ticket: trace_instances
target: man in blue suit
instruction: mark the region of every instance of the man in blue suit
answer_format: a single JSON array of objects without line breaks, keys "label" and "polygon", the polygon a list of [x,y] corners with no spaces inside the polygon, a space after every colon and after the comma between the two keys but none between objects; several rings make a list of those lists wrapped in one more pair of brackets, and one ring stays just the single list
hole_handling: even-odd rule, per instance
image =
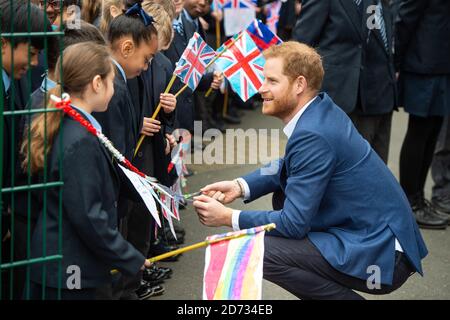
[{"label": "man in blue suit", "polygon": [[[375,294],[385,294],[396,290],[416,271],[422,274],[421,260],[426,256],[427,251],[407,199],[395,178],[377,154],[357,131],[348,117],[331,99],[326,93],[319,93],[324,73],[321,58],[317,52],[306,45],[295,42],[286,42],[263,52],[267,61],[264,69],[265,81],[259,92],[264,100],[263,113],[280,118],[285,124],[284,133],[288,136],[285,157],[240,179],[215,183],[202,189],[204,194],[196,198],[194,203],[201,222],[208,226],[232,226],[235,230],[273,223],[278,227],[265,238],[264,277],[303,299],[362,299],[354,290]],[[242,196],[247,202],[281,189],[286,196],[282,210],[276,211],[238,211],[223,206]]]}]

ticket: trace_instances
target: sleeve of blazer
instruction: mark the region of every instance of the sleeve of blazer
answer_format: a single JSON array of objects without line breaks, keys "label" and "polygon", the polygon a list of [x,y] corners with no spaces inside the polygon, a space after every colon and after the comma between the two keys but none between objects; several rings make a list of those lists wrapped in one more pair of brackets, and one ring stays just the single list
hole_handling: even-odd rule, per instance
[{"label": "sleeve of blazer", "polygon": [[[330,179],[335,169],[335,153],[331,147],[325,139],[315,133],[307,132],[303,132],[299,138],[293,144],[297,148],[289,156],[289,173],[285,190],[286,199],[282,210],[276,211],[241,211],[239,219],[239,225],[241,229],[272,223],[276,224],[276,229],[270,232],[270,236],[280,236],[288,238],[300,239],[304,238],[310,229],[311,220],[316,214]],[[288,161],[287,156],[285,161]]]},{"label": "sleeve of blazer", "polygon": [[112,228],[109,222],[109,213],[103,208],[113,207],[114,203],[108,204],[102,202],[103,184],[104,179],[101,172],[98,168],[104,166],[104,156],[99,149],[98,142],[89,138],[81,139],[78,146],[76,145],[66,153],[63,162],[63,168],[65,173],[64,182],[63,203],[68,218],[80,237],[99,259],[109,262],[111,266],[131,275],[137,274],[144,262],[144,256],[122,237],[117,228]]},{"label": "sleeve of blazer", "polygon": [[243,178],[247,183],[249,187],[250,191],[250,195],[249,199],[245,201],[247,203],[259,198],[260,197],[275,191],[280,188],[280,174],[283,164],[283,158],[271,162],[267,165],[243,177]]},{"label": "sleeve of blazer", "polygon": [[396,69],[400,70],[405,55],[412,36],[415,34],[415,31],[426,7],[427,7],[427,0],[404,0],[400,3],[399,7],[395,25],[396,30],[395,41],[395,61]]},{"label": "sleeve of blazer", "polygon": [[302,6],[301,12],[293,31],[292,36],[294,40],[316,47],[319,43],[322,31],[328,19],[330,8],[330,0],[304,0]]},{"label": "sleeve of blazer", "polygon": [[123,124],[130,120],[125,118],[123,110],[127,105],[127,101],[126,96],[124,90],[126,90],[125,86],[118,83],[119,80],[116,79],[114,88],[115,92],[112,98],[109,103],[107,111],[95,113],[94,116],[101,125],[102,127],[102,132],[111,140],[114,145],[121,153],[126,155],[127,147],[124,137],[128,134],[133,134],[131,133],[125,133],[122,128],[124,128]]}]

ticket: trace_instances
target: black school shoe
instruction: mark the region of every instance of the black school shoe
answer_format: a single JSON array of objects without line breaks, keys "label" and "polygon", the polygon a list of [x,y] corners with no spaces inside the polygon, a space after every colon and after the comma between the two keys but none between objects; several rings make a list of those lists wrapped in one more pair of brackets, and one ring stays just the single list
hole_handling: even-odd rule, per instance
[{"label": "black school shoe", "polygon": [[[168,245],[164,242],[163,242],[158,239],[150,245],[149,256],[153,257],[156,256],[178,249],[178,246],[174,246]],[[179,255],[172,256],[168,258],[161,260],[162,261],[169,262],[173,262],[178,261],[178,260],[181,255],[182,254],[177,254]]]},{"label": "black school shoe", "polygon": [[155,285],[157,284],[161,284],[164,280],[166,280],[170,278],[173,272],[171,268],[163,267],[159,267],[155,265],[154,264],[151,268],[147,268],[143,273],[143,279],[148,282]]},{"label": "black school shoe", "polygon": [[161,240],[165,240],[168,244],[175,244],[180,245],[184,243],[184,237],[182,234],[178,233],[175,231],[177,238],[175,238],[170,229],[171,228],[164,228],[162,233],[160,236]]},{"label": "black school shoe", "polygon": [[145,300],[151,297],[156,296],[162,295],[165,291],[164,287],[163,287],[159,285],[152,285],[146,281],[145,280],[141,280],[141,284],[138,290],[136,290],[136,293],[140,301],[141,300]]},{"label": "black school shoe", "polygon": [[446,229],[448,221],[443,219],[437,215],[435,210],[429,205],[429,203],[422,198],[411,206],[415,217],[416,221],[420,228],[427,229]]},{"label": "black school shoe", "polygon": [[445,196],[443,197],[433,197],[431,201],[435,209],[443,213],[450,214],[450,196]]}]

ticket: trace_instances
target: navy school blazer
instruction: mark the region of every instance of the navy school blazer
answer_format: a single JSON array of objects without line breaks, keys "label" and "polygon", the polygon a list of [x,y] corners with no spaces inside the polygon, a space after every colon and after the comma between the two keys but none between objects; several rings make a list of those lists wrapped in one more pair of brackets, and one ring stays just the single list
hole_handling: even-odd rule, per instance
[{"label": "navy school blazer", "polygon": [[[122,237],[118,229],[117,207],[120,186],[129,185],[112,160],[112,156],[103,146],[99,140],[74,120],[65,115],[62,129],[55,138],[48,160],[49,181],[60,181],[60,168],[63,172],[62,207],[61,221],[59,217],[59,188],[50,188],[47,192],[47,209],[44,216],[41,212],[33,234],[31,252],[33,258],[58,254],[59,221],[62,227],[62,254],[61,271],[58,267],[59,261],[45,262],[46,286],[56,288],[58,284],[58,273],[62,274],[62,288],[65,289],[67,280],[71,275],[69,266],[78,266],[81,272],[81,288],[96,288],[111,282],[110,270],[115,268],[128,275],[136,275],[144,262],[144,256]],[[43,264],[32,264],[31,281],[43,284]],[[43,249],[44,240],[46,244],[45,253]],[[131,196],[137,201],[137,195]],[[65,156],[60,159],[60,152]]]}]

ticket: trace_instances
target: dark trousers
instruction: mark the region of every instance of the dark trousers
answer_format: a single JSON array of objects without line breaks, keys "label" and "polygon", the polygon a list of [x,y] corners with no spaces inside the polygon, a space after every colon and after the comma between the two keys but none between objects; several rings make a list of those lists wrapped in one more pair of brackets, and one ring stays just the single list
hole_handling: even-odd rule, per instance
[{"label": "dark trousers", "polygon": [[432,197],[438,199],[444,197],[448,197],[450,194],[450,117],[447,117],[444,122],[436,146],[433,161],[431,167],[432,177],[435,183],[433,187]]},{"label": "dark trousers", "polygon": [[[127,217],[127,241],[132,244],[135,248],[145,256],[147,256],[150,246],[151,235],[152,231],[151,227],[153,218],[146,207],[143,203],[133,203],[130,206],[130,211]],[[135,291],[139,289],[142,277],[142,270],[136,276],[122,276],[123,286],[123,291],[121,299],[134,299],[136,297]]]},{"label": "dark trousers", "polygon": [[355,290],[372,294],[387,294],[399,288],[408,278],[413,273],[405,255],[399,252],[396,253],[395,267],[392,286],[380,285],[380,289],[369,290],[366,281],[346,275],[336,270],[328,263],[317,249],[307,237],[301,240],[290,239],[270,236],[265,236],[265,242],[264,269],[263,273],[265,279],[274,283],[285,289],[301,299],[332,299],[347,300],[362,299],[364,298],[352,290]]},{"label": "dark trousers", "polygon": [[386,114],[378,115],[365,115],[358,112],[353,112],[348,115],[359,132],[369,143],[375,151],[386,164],[388,160],[390,139],[391,133],[392,116],[392,112]]},{"label": "dark trousers", "polygon": [[402,147],[400,157],[400,183],[406,194],[411,200],[418,196],[423,196],[426,179],[432,160],[437,140],[443,121],[443,117],[439,116],[421,117],[410,114],[409,118],[408,129]]}]

